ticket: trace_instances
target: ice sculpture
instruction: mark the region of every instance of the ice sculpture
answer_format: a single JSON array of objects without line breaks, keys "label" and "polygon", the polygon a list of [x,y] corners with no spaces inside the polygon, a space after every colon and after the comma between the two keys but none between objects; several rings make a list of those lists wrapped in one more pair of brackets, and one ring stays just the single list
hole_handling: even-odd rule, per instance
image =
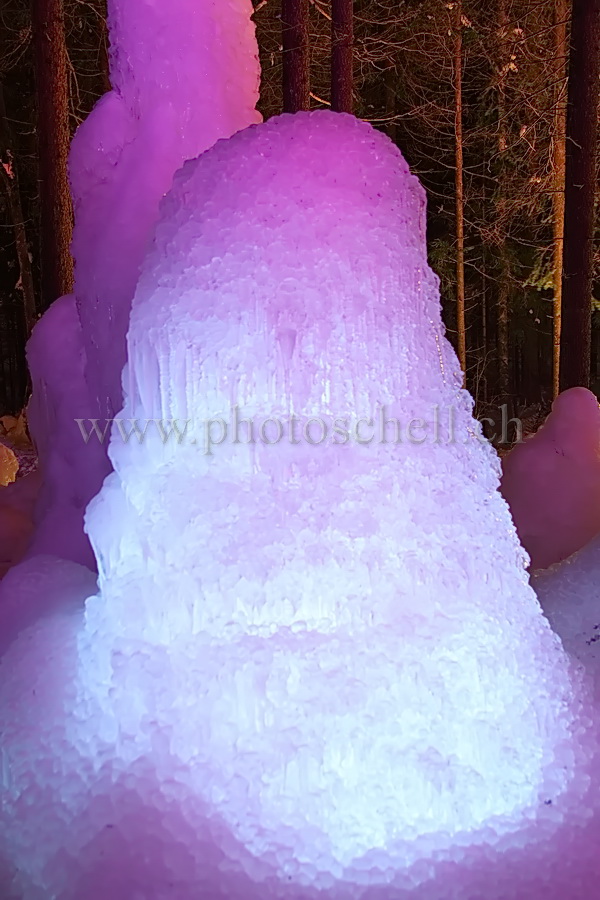
[{"label": "ice sculpture", "polygon": [[157,220],[159,202],[170,187],[175,171],[187,160],[260,118],[255,108],[258,97],[259,65],[250,0],[177,0],[165,3],[142,0],[108,0],[108,24],[111,40],[111,82],[113,90],[104,96],[74,137],[70,169],[77,224],[72,247],[76,263],[76,293],[87,360],[87,377],[99,416],[112,417],[122,408],[120,377],[126,356],[125,339],[131,303],[144,253]]},{"label": "ice sculpture", "polygon": [[146,439],[125,441],[115,425],[110,453],[115,470],[88,512],[88,530],[98,559],[101,593],[87,600],[83,616],[70,601],[13,641],[0,672],[0,722],[6,790],[0,820],[0,871],[25,899],[100,900],[108,896],[218,900],[457,898],[523,896],[566,897],[565,885],[590,885],[596,874],[587,843],[578,839],[562,873],[546,865],[572,839],[560,825],[586,807],[588,727],[569,662],[526,581],[525,558],[498,487],[498,464],[472,416],[453,352],[442,334],[437,283],[425,260],[425,194],[390,140],[349,116],[321,113],[281,117],[222,142],[178,173],[136,292],[128,341],[123,420],[136,420]]},{"label": "ice sculpture", "polygon": [[[340,872],[363,854],[413,835],[442,832],[434,847],[451,844],[457,831],[475,831],[491,819],[539,804],[554,751],[570,727],[560,711],[569,690],[564,659],[524,579],[523,559],[497,488],[497,468],[471,416],[471,400],[459,389],[456,361],[442,335],[436,286],[425,261],[423,193],[390,143],[348,118],[314,116],[280,121],[236,138],[179,174],[136,296],[129,337],[125,418],[192,424],[182,443],[152,434],[142,448],[112,443],[115,484],[101,496],[90,518],[90,534],[100,562],[102,597],[93,625],[132,639],[140,634],[160,647],[180,643],[186,669],[195,653],[185,646],[192,633],[202,642],[208,698],[202,711],[202,772],[210,768],[216,807],[247,847],[278,847],[287,872],[300,877],[299,855],[317,869]],[[390,447],[390,435],[373,443],[314,447],[313,441],[225,439],[223,425],[237,418],[260,421],[381,419],[380,411],[400,423],[421,422],[417,438]],[[247,820],[230,796],[236,780],[247,787]],[[147,483],[161,484],[159,503],[143,489]],[[405,732],[393,714],[401,707],[411,725]],[[216,424],[218,447],[207,453],[211,427]],[[164,539],[175,515],[179,540]],[[509,654],[499,683],[498,652]],[[278,736],[298,731],[299,745]],[[162,610],[161,597],[171,597],[168,615]],[[281,829],[291,829],[287,849]],[[460,812],[450,798],[461,796]]]},{"label": "ice sculpture", "polygon": [[42,554],[54,555],[94,568],[95,560],[82,526],[85,508],[107,467],[105,447],[93,440],[85,442],[75,423],[89,410],[89,395],[85,378],[85,358],[81,326],[73,295],[57,298],[34,328],[26,348],[30,374],[34,387],[27,411],[29,426],[36,443],[42,477],[35,505],[35,527],[30,537],[28,555],[32,557]]},{"label": "ice sculpture", "polygon": [[[125,361],[125,339],[131,303],[142,260],[157,220],[159,202],[170,187],[174,173],[184,161],[260,118],[255,108],[258,97],[259,67],[250,0],[171,0],[163,3],[146,0],[108,0],[108,24],[111,41],[111,92],[104,96],[76,133],[69,163],[75,211],[75,226],[72,249],[76,264],[75,298],[63,298],[61,311],[49,311],[36,328],[37,333],[28,354],[34,378],[34,401],[31,417],[32,432],[38,445],[45,484],[38,512],[40,523],[31,552],[53,553],[91,565],[91,554],[82,532],[83,511],[109,470],[105,446],[93,438],[85,443],[75,419],[85,419],[85,432],[90,434],[90,418],[100,418],[100,433],[122,406],[120,375]],[[66,340],[72,356],[66,360],[62,341]],[[59,327],[66,318],[68,327],[65,337]],[[55,367],[57,352],[64,357]],[[81,381],[82,364],[87,378]]]},{"label": "ice sculpture", "polygon": [[582,548],[600,532],[600,408],[594,393],[578,386],[558,395],[546,421],[536,434],[515,447],[504,459],[501,490],[509,505],[520,538],[531,559],[532,569],[546,568],[565,559]]},{"label": "ice sculpture", "polygon": [[[47,617],[23,631],[23,604],[13,604],[0,687],[5,792],[0,821],[0,872],[18,897],[99,900],[109,895],[244,900],[323,897],[364,898],[505,896],[513,885],[545,887],[544,897],[565,897],[575,860],[586,883],[597,874],[580,846],[548,886],[542,860],[565,836],[560,824],[585,804],[588,729],[565,653],[544,618],[524,575],[525,560],[498,486],[498,465],[473,418],[454,355],[442,333],[436,280],[426,265],[424,193],[389,140],[351,117],[322,113],[279,118],[222,142],[178,174],[136,293],[128,340],[123,420],[136,420],[146,439],[125,441],[116,425],[110,450],[115,469],[88,513],[88,528],[99,563],[101,592],[78,611],[72,588],[82,576],[64,565],[56,577],[69,588]],[[277,437],[294,414],[297,432]],[[378,415],[383,434],[370,438]]]}]

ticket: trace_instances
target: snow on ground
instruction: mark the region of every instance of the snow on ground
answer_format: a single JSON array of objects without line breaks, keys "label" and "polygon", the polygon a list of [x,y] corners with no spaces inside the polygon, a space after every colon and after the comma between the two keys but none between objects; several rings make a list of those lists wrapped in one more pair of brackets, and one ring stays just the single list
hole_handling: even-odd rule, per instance
[{"label": "snow on ground", "polygon": [[581,551],[563,562],[546,570],[534,573],[532,583],[543,609],[555,631],[559,634],[566,648],[579,662],[592,679],[598,700],[600,700],[600,534]]}]

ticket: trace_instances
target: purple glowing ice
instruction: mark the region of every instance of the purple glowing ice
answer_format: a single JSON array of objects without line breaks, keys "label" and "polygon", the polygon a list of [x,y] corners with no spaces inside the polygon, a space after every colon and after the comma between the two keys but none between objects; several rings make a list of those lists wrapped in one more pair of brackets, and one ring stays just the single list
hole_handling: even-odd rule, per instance
[{"label": "purple glowing ice", "polygon": [[44,483],[31,553],[50,553],[93,566],[93,558],[82,532],[83,511],[110,469],[106,456],[107,443],[94,436],[86,442],[92,419],[99,419],[100,434],[122,407],[121,374],[126,355],[125,340],[131,303],[144,254],[158,217],[159,204],[171,185],[174,173],[184,161],[261,118],[254,108],[258,98],[259,67],[250,0],[125,0],[108,0],[108,25],[111,39],[110,68],[112,91],[104,96],[76,133],[70,157],[70,172],[75,212],[75,226],[72,249],[76,264],[75,297],[64,298],[39,321],[28,354],[34,389],[29,412],[30,429],[39,448]]},{"label": "purple glowing ice", "polygon": [[[101,900],[110,897],[189,900],[374,900],[531,897],[583,896],[597,876],[589,772],[594,745],[578,679],[526,581],[525,559],[499,488],[499,463],[482,436],[441,323],[437,281],[426,264],[424,192],[393,144],[369,126],[350,117],[323,113],[281,117],[222,141],[176,175],[131,308],[123,417],[143,427],[146,439],[126,441],[115,423],[110,450],[114,471],[87,512],[87,526],[100,568],[100,592],[76,608],[71,595],[13,642],[2,662],[0,704],[5,789],[0,817],[0,863],[24,899]],[[55,578],[70,585],[77,575],[62,567]]]}]

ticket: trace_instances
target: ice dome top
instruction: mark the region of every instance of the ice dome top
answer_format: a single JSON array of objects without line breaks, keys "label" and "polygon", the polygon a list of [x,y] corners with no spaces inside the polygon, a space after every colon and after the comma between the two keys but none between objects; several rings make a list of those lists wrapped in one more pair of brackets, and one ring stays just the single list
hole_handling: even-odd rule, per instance
[{"label": "ice dome top", "polygon": [[[352,117],[323,112],[284,116],[236,135],[182,168],[162,209],[162,220],[135,296],[129,332],[128,407],[138,415],[183,418],[230,407],[234,403],[311,410],[341,412],[357,405],[372,409],[376,402],[393,403],[400,394],[421,392],[435,374],[441,383],[443,372],[454,393],[460,383],[456,359],[440,342],[441,324],[435,278],[427,266],[425,250],[425,194],[396,147],[385,136]],[[377,336],[378,354],[367,353],[370,338]]]}]

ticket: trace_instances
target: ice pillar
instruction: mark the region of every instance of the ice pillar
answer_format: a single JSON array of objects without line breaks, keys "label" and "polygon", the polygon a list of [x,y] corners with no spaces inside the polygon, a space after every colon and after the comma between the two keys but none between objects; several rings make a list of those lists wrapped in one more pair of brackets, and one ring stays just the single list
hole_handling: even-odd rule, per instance
[{"label": "ice pillar", "polygon": [[39,449],[44,485],[38,508],[39,524],[30,553],[51,553],[91,565],[91,556],[82,531],[82,513],[110,468],[106,454],[111,419],[122,407],[121,374],[125,359],[125,342],[131,303],[143,257],[157,220],[160,201],[169,189],[175,172],[186,159],[197,156],[215,142],[260,119],[255,107],[258,97],[259,67],[250,0],[108,0],[111,92],[103,97],[75,135],[69,163],[76,218],[72,248],[75,259],[75,297],[65,298],[39,322],[28,352],[34,387],[29,416],[32,433]]},{"label": "ice pillar", "polygon": [[[525,559],[499,488],[499,461],[483,438],[441,322],[438,284],[425,259],[425,193],[390,140],[350,117],[320,113],[279,118],[223,142],[178,173],[136,292],[128,338],[125,416],[155,423],[142,441],[125,444],[115,430],[110,450],[115,471],[88,513],[88,529],[99,560],[101,597],[88,603],[86,628],[95,648],[89,683],[117,652],[127,692],[116,686],[113,701],[133,730],[149,720],[171,736],[186,790],[201,796],[256,858],[294,882],[326,885],[333,876],[377,881],[428,853],[449,853],[463,841],[505,840],[533,817],[541,835],[571,779],[571,685],[566,657],[527,583]],[[201,697],[190,717],[178,715],[183,696]],[[134,716],[128,699],[135,684],[142,700]],[[152,657],[162,658],[160,676],[152,674]],[[134,660],[125,658],[129,646],[144,648]]]}]

